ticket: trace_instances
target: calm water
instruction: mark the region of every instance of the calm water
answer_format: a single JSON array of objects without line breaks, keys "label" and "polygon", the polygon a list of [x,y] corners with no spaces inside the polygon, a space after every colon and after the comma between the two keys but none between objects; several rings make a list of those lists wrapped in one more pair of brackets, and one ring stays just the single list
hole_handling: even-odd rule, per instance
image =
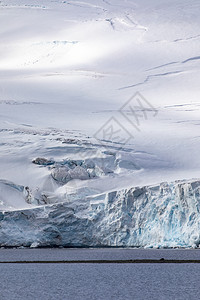
[{"label": "calm water", "polygon": [[[0,300],[18,299],[22,300],[29,299],[55,299],[84,300],[101,299],[106,300],[113,299],[117,300],[136,299],[199,299],[200,277],[200,264],[94,264],[58,264],[54,263],[48,264],[14,264],[10,263],[0,265],[1,270],[0,275]],[[123,249],[0,249],[0,261],[23,260],[58,260],[67,259],[71,260],[88,259],[137,259],[148,258],[150,259],[163,257],[167,259],[200,259],[200,250],[145,250]]]}]

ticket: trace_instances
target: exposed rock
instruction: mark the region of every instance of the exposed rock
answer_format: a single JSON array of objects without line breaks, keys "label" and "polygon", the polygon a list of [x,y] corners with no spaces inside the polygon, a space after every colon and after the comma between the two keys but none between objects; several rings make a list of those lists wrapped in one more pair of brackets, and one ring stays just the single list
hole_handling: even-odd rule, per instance
[{"label": "exposed rock", "polygon": [[45,158],[41,158],[39,157],[37,158],[33,160],[32,159],[32,163],[39,165],[48,166],[49,165],[53,165],[54,163],[54,161],[53,160],[49,160]]}]

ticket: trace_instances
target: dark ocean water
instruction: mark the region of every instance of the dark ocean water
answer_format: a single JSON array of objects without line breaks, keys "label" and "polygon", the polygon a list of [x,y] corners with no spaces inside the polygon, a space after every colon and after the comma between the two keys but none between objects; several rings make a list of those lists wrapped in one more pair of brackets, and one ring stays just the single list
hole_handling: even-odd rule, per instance
[{"label": "dark ocean water", "polygon": [[[86,263],[80,264],[59,264],[55,263],[43,264],[19,264],[10,263],[6,264],[0,264],[0,299],[18,299],[22,300],[29,299],[54,299],[85,300],[100,299],[105,300],[114,299],[118,300],[135,299],[199,299],[200,277],[200,264],[139,264],[99,264],[95,263],[91,264]],[[81,260],[88,259],[92,260],[109,259],[158,259],[162,258],[169,259],[200,259],[200,250],[157,250],[123,249],[0,249],[0,261],[33,260]]]}]

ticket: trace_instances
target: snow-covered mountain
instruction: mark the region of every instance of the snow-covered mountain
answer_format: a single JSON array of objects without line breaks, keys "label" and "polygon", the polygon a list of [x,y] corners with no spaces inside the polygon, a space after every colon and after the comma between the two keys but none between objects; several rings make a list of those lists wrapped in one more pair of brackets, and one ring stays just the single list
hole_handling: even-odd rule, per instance
[{"label": "snow-covered mountain", "polygon": [[199,1],[143,0],[84,0],[80,1],[20,0],[2,0],[0,4],[0,185],[0,204],[1,216],[0,245],[19,245],[128,246],[191,247],[198,246],[200,229],[199,218],[200,137],[199,132],[200,93],[199,89],[200,75],[200,40]]}]

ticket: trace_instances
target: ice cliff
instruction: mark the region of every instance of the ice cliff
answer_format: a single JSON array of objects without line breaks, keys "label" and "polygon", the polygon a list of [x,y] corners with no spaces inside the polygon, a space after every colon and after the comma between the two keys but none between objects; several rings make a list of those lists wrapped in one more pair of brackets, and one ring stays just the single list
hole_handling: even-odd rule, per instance
[{"label": "ice cliff", "polygon": [[0,232],[0,246],[7,246],[93,246],[119,246],[142,247],[198,247],[200,243],[200,181],[179,181],[171,183],[163,183],[153,186],[136,187],[97,195],[92,197],[87,197],[77,200],[48,205],[42,205],[35,208],[11,211],[0,211],[0,218],[1,223]]}]

